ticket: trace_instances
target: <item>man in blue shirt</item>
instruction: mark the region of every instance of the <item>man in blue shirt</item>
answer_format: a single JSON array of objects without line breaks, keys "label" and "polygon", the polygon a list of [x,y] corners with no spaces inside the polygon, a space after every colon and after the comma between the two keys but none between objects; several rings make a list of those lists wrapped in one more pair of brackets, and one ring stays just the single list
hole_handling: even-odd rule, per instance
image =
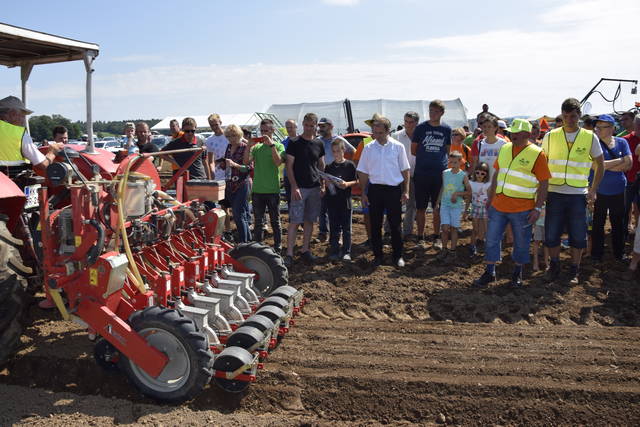
[{"label": "man in blue shirt", "polygon": [[451,129],[447,124],[440,122],[445,110],[445,104],[440,100],[432,100],[429,106],[429,120],[424,122],[417,126],[413,134],[411,148],[411,152],[415,157],[414,183],[415,189],[416,214],[418,245],[424,249],[426,245],[424,235],[427,208],[430,202],[433,210],[433,231],[436,249],[441,249],[442,245],[438,238],[440,223],[440,217],[436,206],[442,183],[442,173],[447,167],[449,150],[451,143]]}]

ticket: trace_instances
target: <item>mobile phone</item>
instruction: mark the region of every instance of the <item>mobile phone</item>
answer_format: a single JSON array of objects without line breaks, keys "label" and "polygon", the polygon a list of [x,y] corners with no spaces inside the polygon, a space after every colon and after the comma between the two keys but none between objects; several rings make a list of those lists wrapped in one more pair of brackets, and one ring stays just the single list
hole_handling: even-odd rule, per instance
[{"label": "mobile phone", "polygon": [[252,136],[251,141],[255,143],[260,143],[264,142],[264,137],[262,136],[258,137],[253,137]]}]

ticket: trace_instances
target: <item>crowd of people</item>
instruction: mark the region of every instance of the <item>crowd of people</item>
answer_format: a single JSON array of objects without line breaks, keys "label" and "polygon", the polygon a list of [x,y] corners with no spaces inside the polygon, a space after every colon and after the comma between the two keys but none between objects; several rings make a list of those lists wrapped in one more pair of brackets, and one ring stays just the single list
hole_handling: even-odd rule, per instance
[{"label": "crowd of people", "polygon": [[[571,97],[563,102],[553,129],[542,129],[539,122],[515,118],[509,125],[485,107],[476,117],[478,127],[471,132],[467,127],[452,128],[442,121],[446,105],[437,99],[430,103],[426,120],[421,122],[417,112],[407,111],[401,127],[393,133],[390,120],[377,113],[366,122],[372,133],[355,147],[334,132],[333,120],[308,113],[302,120],[300,132],[294,119],[285,121],[287,138],[279,143],[274,136],[275,123],[267,117],[260,122],[258,137],[234,124],[223,124],[218,113],[207,117],[213,134],[203,143],[196,138],[196,121],[192,118],[171,122],[172,140],[161,151],[181,150],[204,144],[207,153],[188,166],[190,178],[225,180],[225,198],[218,203],[232,215],[236,242],[264,241],[268,213],[274,248],[282,256],[289,267],[300,261],[313,264],[312,242],[329,240],[328,259],[334,262],[351,262],[353,206],[352,190],[359,190],[363,217],[374,266],[384,265],[383,240],[387,234],[392,248],[391,263],[398,268],[404,267],[403,251],[406,241],[414,240],[418,249],[436,248],[438,261],[447,262],[458,259],[461,221],[471,220],[472,230],[468,246],[471,259],[484,258],[485,272],[471,284],[482,288],[496,282],[496,264],[502,260],[504,242],[512,246],[513,271],[509,283],[516,288],[523,285],[523,267],[533,259],[533,270],[545,269],[545,277],[549,282],[561,279],[560,247],[569,248],[568,283],[580,283],[580,266],[585,248],[595,264],[603,261],[607,217],[611,227],[611,251],[616,261],[629,264],[626,276],[632,280],[640,262],[640,232],[634,232],[631,226],[640,212],[638,194],[640,117],[629,111],[617,118],[623,131],[615,135],[616,119],[612,115],[582,116],[580,103]],[[159,150],[150,141],[149,127],[142,122],[125,126],[126,148],[129,152]],[[282,185],[288,206],[287,246],[285,251],[280,217]],[[161,156],[177,170],[192,158],[191,151]],[[9,123],[18,100],[12,97],[0,106],[0,119]],[[56,128],[53,133],[54,144],[65,143],[66,129]],[[635,236],[631,260],[625,254],[625,243],[632,232]],[[40,157],[32,161],[35,165],[48,163],[50,155]],[[297,234],[302,230],[302,246],[296,255]],[[319,233],[314,240],[314,226],[318,223]],[[427,212],[431,212],[431,223],[427,225]]]}]

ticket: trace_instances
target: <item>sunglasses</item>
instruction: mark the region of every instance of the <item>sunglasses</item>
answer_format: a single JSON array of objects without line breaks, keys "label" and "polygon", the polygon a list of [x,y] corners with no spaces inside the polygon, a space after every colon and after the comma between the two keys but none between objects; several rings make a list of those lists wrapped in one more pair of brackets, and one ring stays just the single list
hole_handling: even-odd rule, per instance
[{"label": "sunglasses", "polygon": [[476,171],[475,174],[487,175],[487,172],[483,171]]},{"label": "sunglasses", "polygon": [[194,133],[197,131],[193,130],[183,130],[184,133]]}]

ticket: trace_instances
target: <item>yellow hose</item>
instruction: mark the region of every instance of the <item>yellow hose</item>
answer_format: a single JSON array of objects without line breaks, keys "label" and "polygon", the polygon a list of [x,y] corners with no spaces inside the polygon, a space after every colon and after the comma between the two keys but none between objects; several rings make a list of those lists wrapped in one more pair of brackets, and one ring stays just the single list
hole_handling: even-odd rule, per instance
[{"label": "yellow hose", "polygon": [[141,156],[138,155],[129,161],[126,168],[123,176],[119,184],[117,195],[118,198],[117,203],[119,220],[118,221],[118,230],[120,233],[127,258],[129,262],[129,270],[133,273],[129,277],[131,278],[135,285],[141,293],[146,293],[146,288],[133,257],[129,243],[125,227],[125,219],[123,206],[125,202],[125,191],[127,184],[130,170],[132,166]]}]

